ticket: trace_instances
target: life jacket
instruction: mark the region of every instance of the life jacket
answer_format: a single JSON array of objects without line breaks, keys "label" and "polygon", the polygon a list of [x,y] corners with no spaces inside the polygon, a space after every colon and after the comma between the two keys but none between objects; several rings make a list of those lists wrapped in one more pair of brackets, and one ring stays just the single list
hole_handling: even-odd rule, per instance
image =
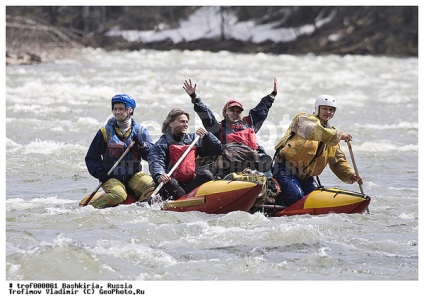
[{"label": "life jacket", "polygon": [[[186,183],[194,179],[195,175],[196,162],[195,164],[197,146],[194,146],[188,153],[173,173],[171,176],[180,182]],[[172,144],[169,145],[170,165],[171,169],[175,165],[184,153],[189,147],[191,145],[179,145]]]},{"label": "life jacket", "polygon": [[[236,142],[241,143],[253,149],[257,149],[258,147],[256,140],[256,134],[254,130],[251,126],[246,123],[242,124],[233,124],[230,128],[226,127],[224,123],[221,123],[221,134],[220,139],[222,143],[231,143]],[[226,129],[229,129],[230,133],[227,134]]]},{"label": "life jacket", "polygon": [[[122,155],[130,144],[133,135],[141,132],[141,125],[133,122],[132,128],[130,128],[124,135],[120,130],[115,123],[117,121],[112,117],[105,126],[100,129],[107,144],[107,148],[103,156],[103,161],[108,171]],[[134,174],[141,171],[141,155],[137,149],[131,149],[118,166],[114,170],[111,174],[111,176],[125,182]]]},{"label": "life jacket", "polygon": [[[339,145],[329,145],[321,141],[313,140],[304,138],[292,131],[292,125],[290,125],[285,135],[275,147],[278,156],[277,161],[284,162],[289,169],[300,178],[306,178],[310,176],[315,176],[321,174],[330,159],[334,158]],[[302,113],[297,115],[295,119],[304,114]],[[311,114],[310,117],[315,119],[317,117]]]}]

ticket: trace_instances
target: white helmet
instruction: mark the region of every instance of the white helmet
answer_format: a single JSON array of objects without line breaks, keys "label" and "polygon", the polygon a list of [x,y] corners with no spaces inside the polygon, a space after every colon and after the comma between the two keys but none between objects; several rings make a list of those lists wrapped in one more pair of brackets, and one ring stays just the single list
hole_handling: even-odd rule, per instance
[{"label": "white helmet", "polygon": [[315,109],[314,114],[317,115],[319,114],[319,106],[323,106],[321,105],[327,106],[334,107],[336,111],[337,107],[337,104],[335,98],[329,95],[322,95],[318,97],[315,102]]}]

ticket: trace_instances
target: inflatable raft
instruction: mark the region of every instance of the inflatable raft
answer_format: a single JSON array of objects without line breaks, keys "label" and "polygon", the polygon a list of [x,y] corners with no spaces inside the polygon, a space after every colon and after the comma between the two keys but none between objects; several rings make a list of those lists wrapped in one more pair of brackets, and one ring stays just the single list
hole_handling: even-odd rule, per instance
[{"label": "inflatable raft", "polygon": [[[336,188],[320,188],[315,190],[292,205],[285,207],[279,205],[269,204],[265,194],[267,190],[263,183],[253,181],[239,180],[219,180],[208,182],[199,187],[177,200],[163,202],[161,205],[162,210],[182,212],[193,211],[198,211],[213,214],[222,214],[234,211],[243,211],[252,213],[257,212],[262,212],[270,217],[275,217],[307,214],[314,215],[319,215],[333,213],[344,213],[348,214],[359,213],[363,213],[367,210],[371,200],[370,197],[360,193]],[[131,204],[137,201],[136,197],[129,196],[123,204]],[[99,192],[91,199],[94,200],[103,193]],[[88,196],[79,203],[83,206]]]},{"label": "inflatable raft", "polygon": [[348,214],[359,213],[363,213],[367,210],[371,200],[369,196],[356,192],[344,190],[336,188],[320,188],[313,191],[309,194],[293,204],[287,207],[276,205],[263,205],[262,207],[265,213],[269,216],[277,217],[282,216],[300,215],[304,214],[317,215],[333,213],[344,213]]},{"label": "inflatable raft", "polygon": [[[245,181],[238,181],[219,180],[208,182],[204,184],[182,197],[176,200],[163,202],[161,205],[162,210],[182,212],[193,211],[198,211],[213,214],[223,214],[235,211],[243,211],[248,212],[255,203],[257,198],[261,192],[263,187],[260,183]],[[136,197],[129,196],[123,204],[131,204],[137,201]],[[80,206],[84,206],[89,195],[80,202]],[[99,192],[92,198],[92,202],[103,193]]]}]

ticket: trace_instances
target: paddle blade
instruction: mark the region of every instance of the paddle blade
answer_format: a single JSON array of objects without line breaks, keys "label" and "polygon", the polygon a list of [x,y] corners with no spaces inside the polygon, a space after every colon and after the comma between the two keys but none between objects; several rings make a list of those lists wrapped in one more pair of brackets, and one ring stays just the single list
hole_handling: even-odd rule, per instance
[{"label": "paddle blade", "polygon": [[148,204],[150,205],[162,203],[163,201],[160,195],[156,194],[155,195],[151,195],[147,200]]},{"label": "paddle blade", "polygon": [[[85,206],[91,204],[89,203],[97,199],[101,194],[102,193],[96,193],[93,197],[90,193],[90,195],[88,195],[80,201],[79,206]],[[87,200],[89,200],[88,202],[87,204]]]}]

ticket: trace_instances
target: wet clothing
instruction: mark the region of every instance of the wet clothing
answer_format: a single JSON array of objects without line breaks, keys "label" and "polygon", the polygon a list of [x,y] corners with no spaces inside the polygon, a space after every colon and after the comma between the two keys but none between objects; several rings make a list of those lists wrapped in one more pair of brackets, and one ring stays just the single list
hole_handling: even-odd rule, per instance
[{"label": "wet clothing", "polygon": [[314,178],[315,177],[309,177],[305,179],[298,179],[295,175],[291,173],[289,169],[286,165],[282,163],[276,162],[273,169],[274,177],[277,181],[280,186],[281,191],[275,199],[276,203],[283,206],[288,206],[296,202],[300,199],[314,190],[318,187]]},{"label": "wet clothing", "polygon": [[139,200],[144,200],[151,196],[156,186],[151,176],[142,172],[138,172],[131,177],[126,185],[122,182],[115,178],[111,178],[102,184],[102,187],[105,193],[103,194],[95,200],[91,201],[89,204],[96,208],[103,208],[116,206],[123,203],[127,198],[129,189]]},{"label": "wet clothing", "polygon": [[[171,158],[175,160],[179,157],[171,157],[170,152],[175,151],[170,146],[178,145],[181,146],[187,146],[191,144],[195,138],[196,134],[194,133],[187,133],[180,136],[175,136],[168,132],[163,134],[152,148],[147,158],[150,172],[155,182],[157,182],[161,175],[170,171],[175,164],[171,163]],[[212,173],[196,168],[192,179],[180,178],[177,176],[171,175],[171,181],[165,184],[163,188],[168,192],[166,193],[160,193],[164,196],[168,196],[166,194],[173,197],[173,199],[177,199],[186,193],[192,190],[206,181],[213,179]],[[222,145],[220,142],[212,133],[208,132],[204,137],[199,140],[193,148],[195,152],[195,156],[202,156],[200,157],[219,155],[222,151]],[[186,168],[193,168],[189,162],[193,162],[194,166],[194,159],[188,159],[185,164],[179,164]],[[186,156],[190,157],[190,153]]]},{"label": "wet clothing", "polygon": [[[123,134],[119,128],[115,118],[111,118],[104,127],[97,132],[89,148],[85,158],[86,165],[90,174],[102,182],[102,187],[105,193],[90,204],[97,208],[111,207],[123,203],[127,197],[128,190],[139,199],[143,199],[154,190],[154,183],[151,177],[141,172],[141,159],[147,160],[147,156],[150,150],[153,145],[151,137],[145,128],[131,119],[131,127]],[[109,176],[108,173],[115,163],[121,156],[131,143],[132,135],[141,133],[144,144],[142,147],[135,145]]]},{"label": "wet clothing", "polygon": [[354,172],[347,161],[345,155],[341,149],[339,143],[342,133],[329,125],[322,126],[319,119],[316,115],[311,114],[299,113],[293,120],[287,131],[275,148],[276,152],[275,164],[273,170],[274,176],[280,184],[281,192],[280,203],[286,205],[290,205],[309,193],[316,187],[313,177],[320,175],[328,163],[335,175],[341,180],[346,183],[353,183],[351,178]]},{"label": "wet clothing", "polygon": [[[93,140],[86,155],[85,160],[89,173],[94,177],[104,182],[110,178],[115,178],[126,183],[133,174],[141,171],[141,159],[147,160],[147,156],[153,144],[152,140],[148,132],[144,127],[137,123],[132,119],[132,126],[124,135],[118,128],[116,118],[111,118],[104,127],[98,131]],[[112,167],[116,161],[124,152],[130,144],[132,136],[137,133],[141,133],[144,143],[144,147],[135,146],[131,150],[113,172],[108,177],[107,173]]]}]

